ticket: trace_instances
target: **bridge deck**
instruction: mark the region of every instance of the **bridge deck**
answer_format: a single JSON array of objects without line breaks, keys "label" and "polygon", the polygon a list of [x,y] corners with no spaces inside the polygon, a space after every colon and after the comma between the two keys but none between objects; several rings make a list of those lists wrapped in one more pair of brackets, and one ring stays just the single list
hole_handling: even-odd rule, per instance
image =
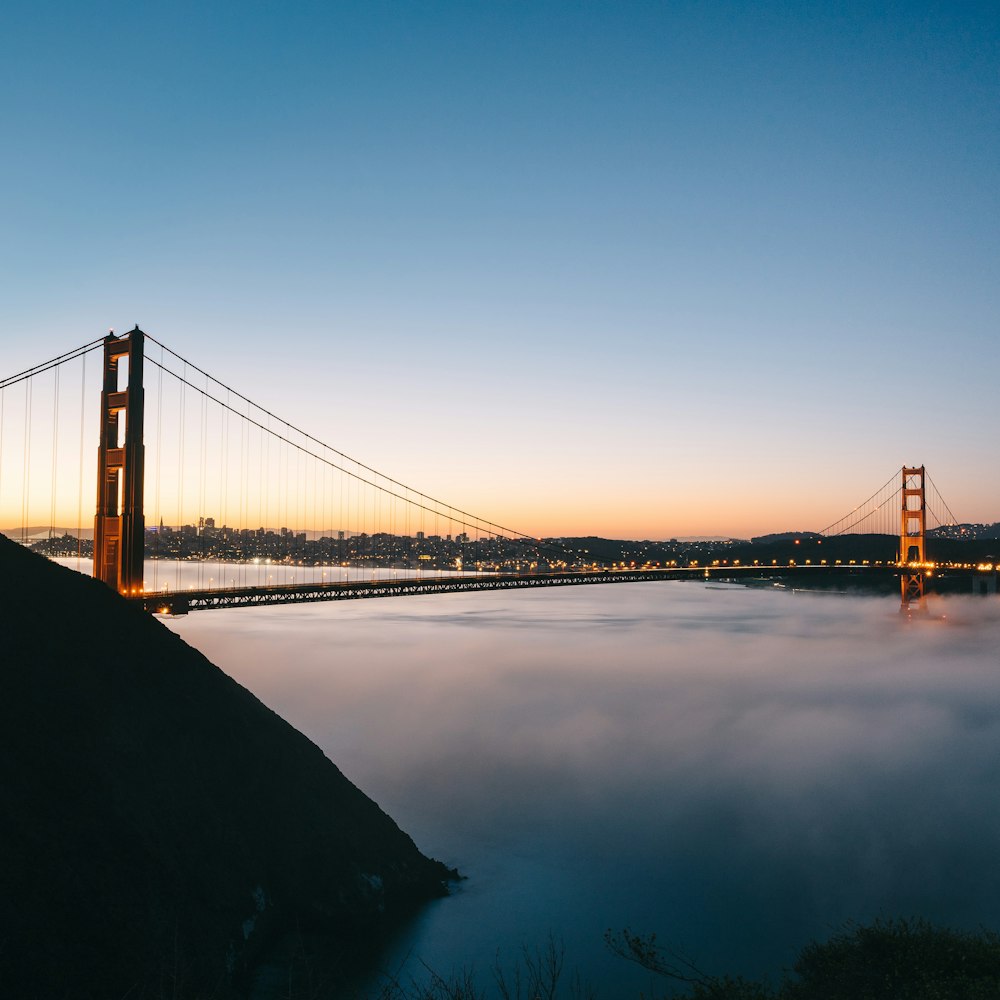
[{"label": "bridge deck", "polygon": [[146,594],[129,599],[149,612],[176,615],[198,610],[442,593],[451,592],[700,579],[735,580],[759,579],[763,582],[779,577],[827,576],[832,572],[845,576],[862,574],[869,579],[877,575],[896,575],[896,567],[828,566],[723,566],[638,570],[604,570],[542,574],[487,574],[447,576],[261,586],[245,588],[217,588]]}]

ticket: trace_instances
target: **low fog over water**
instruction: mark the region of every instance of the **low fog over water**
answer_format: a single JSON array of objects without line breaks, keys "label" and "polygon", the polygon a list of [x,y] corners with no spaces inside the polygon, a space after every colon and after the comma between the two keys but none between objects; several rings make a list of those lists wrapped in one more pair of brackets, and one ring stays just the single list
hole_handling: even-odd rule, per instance
[{"label": "low fog over water", "polygon": [[550,931],[566,943],[566,963],[603,989],[635,975],[602,947],[604,929],[629,927],[681,946],[707,971],[776,975],[807,939],[825,936],[845,920],[916,914],[961,927],[1000,926],[1000,807],[1000,603],[995,599],[953,599],[934,608],[948,620],[903,624],[896,599],[826,597],[690,583],[656,583],[419,597],[199,613],[168,624],[313,740],[428,852],[468,875],[454,896],[431,905],[396,941],[385,966],[420,973],[420,959],[443,974],[467,964],[488,971],[498,951],[514,960],[522,944],[542,943]]}]

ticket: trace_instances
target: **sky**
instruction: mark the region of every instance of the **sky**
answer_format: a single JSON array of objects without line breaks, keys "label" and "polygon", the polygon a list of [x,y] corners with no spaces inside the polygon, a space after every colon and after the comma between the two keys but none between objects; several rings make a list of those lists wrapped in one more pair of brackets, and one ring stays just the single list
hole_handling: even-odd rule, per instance
[{"label": "sky", "polygon": [[416,489],[529,534],[662,538],[823,528],[869,496],[901,466],[924,464],[959,521],[1000,521],[1000,482],[994,418],[1000,339],[1000,8],[994,3],[268,3],[11,3],[0,13],[0,374],[11,374],[86,341],[136,325],[298,427]]}]

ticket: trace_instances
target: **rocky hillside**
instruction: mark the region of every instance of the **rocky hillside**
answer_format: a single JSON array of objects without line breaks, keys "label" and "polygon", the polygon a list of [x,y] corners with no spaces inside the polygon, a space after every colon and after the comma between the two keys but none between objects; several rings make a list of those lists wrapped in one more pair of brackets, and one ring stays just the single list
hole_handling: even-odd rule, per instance
[{"label": "rocky hillside", "polygon": [[451,872],[429,858],[313,744],[152,617],[134,609],[100,584],[41,559],[0,537],[0,979],[4,995],[21,997],[235,996],[260,951],[292,927],[349,935],[410,904],[443,893]]}]

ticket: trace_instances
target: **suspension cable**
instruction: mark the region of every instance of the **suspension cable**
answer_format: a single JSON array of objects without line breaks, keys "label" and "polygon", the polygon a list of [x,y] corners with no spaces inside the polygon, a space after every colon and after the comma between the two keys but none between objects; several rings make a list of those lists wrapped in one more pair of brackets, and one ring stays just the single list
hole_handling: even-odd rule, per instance
[{"label": "suspension cable", "polygon": [[[335,454],[366,472],[382,478],[395,487],[408,490],[426,502],[427,506],[417,503],[430,513],[438,509],[451,509],[473,522],[478,522],[496,529],[498,533],[504,533],[532,541],[538,541],[535,537],[514,529],[500,525],[462,510],[405,485],[329,445],[272,413],[187,360],[148,334],[147,339],[151,340],[178,360],[266,416],[285,426],[287,432],[294,432],[323,449]],[[372,481],[359,474],[350,471],[281,435],[267,427],[269,432],[293,447],[370,486],[375,486]],[[222,406],[228,405],[220,399],[192,384],[187,383],[193,388],[208,395],[212,400]],[[249,415],[233,409],[238,415],[263,427]],[[167,372],[179,380],[183,377],[166,367]],[[392,490],[385,490],[393,495],[400,496]]]},{"label": "suspension cable", "polygon": [[82,514],[83,492],[83,465],[84,443],[84,425],[86,393],[86,354],[82,354],[81,359],[81,402],[80,425],[79,452],[78,497],[77,530],[77,568],[79,571],[82,558]]},{"label": "suspension cable", "polygon": [[[273,418],[286,427],[287,431],[301,434],[321,447],[336,454],[401,489],[406,489],[427,502],[408,501],[429,514],[439,515],[442,508],[451,510],[465,518],[461,523],[467,527],[478,523],[494,530],[489,534],[506,534],[535,542],[539,541],[533,536],[500,525],[432,498],[416,490],[411,489],[396,481],[353,459],[336,449],[325,445],[317,439],[300,431],[278,418]],[[402,499],[397,491],[377,486],[375,482],[345,467],[280,433],[250,416],[232,408],[225,401],[198,387],[176,372],[164,367],[164,371],[185,385],[257,427],[274,439],[343,473],[361,484],[378,489]],[[270,419],[274,415],[251,403],[257,409]],[[161,367],[156,360],[148,357],[147,360],[157,367]],[[282,505],[279,484],[279,516]],[[213,379],[222,389],[227,387]],[[239,393],[233,392],[238,397],[245,400]]]},{"label": "suspension cable", "polygon": [[[818,533],[824,535],[828,534],[831,530],[842,522],[853,516],[858,511],[865,507],[878,497],[886,488],[890,486],[898,474],[898,472],[894,472],[887,482],[874,493],[869,498],[858,505],[849,513],[839,518]],[[869,512],[847,527],[858,523],[868,517],[871,512]],[[881,503],[876,510],[881,509],[895,494],[894,494]],[[848,529],[844,528],[833,534],[841,534]]]},{"label": "suspension cable", "polygon": [[958,521],[949,506],[929,475],[926,476],[928,482],[934,491],[934,494],[944,507],[951,519],[951,524],[957,524]]},{"label": "suspension cable", "polygon": [[59,381],[60,370],[58,366],[54,368],[53,417],[53,434],[51,480],[50,514],[49,537],[51,540],[55,529],[58,474],[58,439],[59,417]]},{"label": "suspension cable", "polygon": [[75,359],[100,347],[103,343],[105,338],[101,338],[14,375],[0,381],[0,389],[3,389],[47,371],[54,367]]},{"label": "suspension cable", "polygon": [[22,544],[27,544],[27,532],[30,503],[31,442],[30,428],[32,403],[32,392],[33,384],[30,376],[25,383],[24,450],[22,484],[22,515],[21,538]]}]

